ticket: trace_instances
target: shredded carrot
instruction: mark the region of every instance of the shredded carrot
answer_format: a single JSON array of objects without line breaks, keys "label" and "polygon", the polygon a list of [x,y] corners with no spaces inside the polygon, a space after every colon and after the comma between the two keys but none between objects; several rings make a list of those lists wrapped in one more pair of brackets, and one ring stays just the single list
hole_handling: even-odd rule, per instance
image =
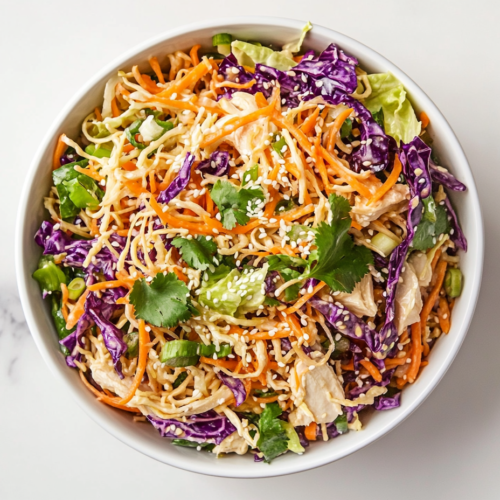
[{"label": "shredded carrot", "polygon": [[117,101],[116,97],[113,97],[113,98],[111,101],[112,116],[115,117],[121,116],[120,115],[121,113],[119,108],[118,107]]},{"label": "shredded carrot", "polygon": [[128,236],[129,229],[124,229],[116,231],[116,233],[117,235],[125,237]]},{"label": "shredded carrot", "polygon": [[278,400],[279,396],[280,395],[274,395],[276,396],[266,397],[268,398],[262,397],[253,397],[253,401],[259,403],[259,404],[263,404],[272,403]]},{"label": "shredded carrot", "polygon": [[422,128],[425,129],[430,124],[430,120],[427,114],[423,111],[420,113],[420,117],[419,117],[422,124]]},{"label": "shredded carrot", "polygon": [[279,220],[282,219],[287,222],[290,222],[294,220],[298,219],[315,211],[315,206],[311,204],[309,205],[303,205],[286,213],[285,215],[281,216],[274,217]]},{"label": "shredded carrot", "polygon": [[402,389],[408,382],[407,379],[402,378],[404,377],[400,377],[396,379],[396,385],[398,389]]},{"label": "shredded carrot", "polygon": [[185,76],[178,80],[172,83],[172,84],[169,88],[162,91],[158,94],[159,97],[170,98],[174,93],[178,95],[184,90],[193,85],[206,74],[211,70],[211,66],[204,61],[202,61],[188,72]]},{"label": "shredded carrot", "polygon": [[[296,252],[292,249],[290,245],[285,245],[285,247],[273,247],[270,249],[270,253],[274,254],[272,255],[277,255],[284,254],[289,256],[294,257],[296,256]],[[300,251],[301,250],[295,249],[296,250]]]},{"label": "shredded carrot", "polygon": [[362,226],[355,221],[353,220],[351,220],[351,227],[353,227],[359,230],[363,229],[362,228]]},{"label": "shredded carrot", "polygon": [[156,182],[155,175],[153,171],[151,171],[149,175],[150,187],[150,191],[153,195],[156,192],[157,188]]},{"label": "shredded carrot", "polygon": [[77,165],[73,167],[75,171],[79,172],[90,177],[98,182],[99,182],[104,179],[95,169],[89,168],[84,168],[78,165]]},{"label": "shredded carrot", "polygon": [[327,146],[326,149],[331,153],[333,153],[335,144],[339,133],[342,126],[346,119],[349,117],[353,110],[349,108],[340,113],[335,119],[332,126],[331,125],[330,131],[327,142]]},{"label": "shredded carrot", "polygon": [[234,360],[231,360],[215,359],[202,356],[200,358],[200,362],[210,365],[221,367],[225,368],[229,370],[234,370],[237,366],[238,362]]},{"label": "shredded carrot", "polygon": [[150,336],[146,329],[145,321],[139,318],[138,322],[139,326],[139,333],[138,337],[139,351],[138,361],[135,376],[132,384],[127,395],[123,399],[119,401],[119,404],[124,405],[128,403],[134,397],[135,393],[142,381],[146,368],[148,355]]},{"label": "shredded carrot", "polygon": [[347,183],[354,189],[359,193],[366,198],[371,198],[372,194],[370,190],[363,184],[353,175],[346,171],[340,168],[335,161],[332,156],[325,148],[321,146],[320,151],[321,156],[328,162],[337,175]]},{"label": "shredded carrot", "polygon": [[97,219],[92,219],[90,230],[91,234],[95,236],[99,234],[99,229],[97,223]]},{"label": "shredded carrot", "polygon": [[133,161],[128,161],[121,166],[121,168],[127,171],[132,171],[137,170],[137,168],[136,163],[132,162]]},{"label": "shredded carrot", "polygon": [[[171,99],[159,97],[157,95],[146,102],[157,102],[165,106],[179,109],[188,110],[198,113],[201,108],[197,105],[190,101],[171,100]],[[204,105],[203,108],[208,112],[213,114],[222,115],[226,114],[222,108],[218,108],[211,106]]]},{"label": "shredded carrot", "polygon": [[179,279],[185,283],[189,283],[189,279],[178,267],[174,267],[173,270],[176,275]]},{"label": "shredded carrot", "polygon": [[384,360],[385,367],[388,371],[389,370],[396,367],[397,366],[401,366],[405,364],[406,364],[406,360],[408,356],[406,356],[402,358],[388,358]]},{"label": "shredded carrot", "polygon": [[451,314],[447,300],[443,296],[439,300],[438,316],[441,329],[445,334],[449,333],[451,325]]},{"label": "shredded carrot", "polygon": [[133,66],[132,73],[135,79],[140,86],[148,92],[152,94],[158,94],[162,89],[156,85],[156,84],[148,75],[144,75],[139,72],[138,66]]},{"label": "shredded carrot", "polygon": [[102,121],[103,120],[101,112],[97,106],[94,111],[95,116],[98,121]]},{"label": "shredded carrot", "polygon": [[198,51],[201,47],[201,45],[199,44],[195,44],[191,49],[189,55],[190,55],[193,66],[197,66],[199,63]]},{"label": "shredded carrot", "polygon": [[164,84],[165,82],[164,76],[162,71],[158,60],[157,57],[154,56],[149,59],[149,63],[151,67],[156,75],[160,83]]},{"label": "shredded carrot", "polygon": [[287,322],[291,329],[293,334],[294,335],[298,338],[302,338],[304,333],[300,324],[299,321],[295,315],[295,314],[288,315],[283,312],[281,312],[282,316],[286,322]]},{"label": "shredded carrot", "polygon": [[89,383],[82,371],[80,371],[80,377],[85,386],[97,397],[97,400],[107,404],[110,406],[126,411],[134,413],[142,413],[139,409],[123,406],[117,402],[121,399],[117,397],[112,397],[102,393],[99,391]]},{"label": "shredded carrot", "polygon": [[442,252],[441,248],[439,248],[436,252],[433,258],[431,265],[432,272],[434,272],[435,269],[440,257]]},{"label": "shredded carrot", "polygon": [[310,143],[308,138],[303,131],[296,127],[292,123],[287,121],[278,111],[274,111],[272,118],[273,123],[275,123],[278,127],[282,128],[286,128],[290,133],[297,141],[303,150],[307,152],[310,156],[314,156],[312,148],[312,144]]},{"label": "shredded carrot", "polygon": [[395,155],[393,170],[385,182],[373,195],[366,204],[367,206],[378,201],[396,184],[398,180],[402,170],[402,166],[400,161],[398,155]]},{"label": "shredded carrot", "polygon": [[246,125],[253,122],[262,117],[271,115],[275,107],[278,93],[275,93],[275,96],[269,105],[263,108],[261,108],[246,115],[241,117],[235,117],[230,119],[223,125],[221,129],[216,132],[209,134],[205,137],[200,145],[202,149],[220,140],[225,136]]},{"label": "shredded carrot", "polygon": [[118,83],[115,88],[115,92],[116,94],[120,94],[123,96],[129,96],[130,94],[130,92],[120,83]]},{"label": "shredded carrot", "polygon": [[132,151],[132,150],[136,148],[131,144],[130,143],[123,146],[123,152],[127,153]]},{"label": "shredded carrot", "polygon": [[341,364],[341,366],[342,370],[347,371],[354,371],[354,363],[352,357],[351,360],[346,364]]},{"label": "shredded carrot", "polygon": [[317,438],[317,426],[316,422],[312,422],[307,426],[305,428],[304,433],[306,438],[310,441],[315,441]]},{"label": "shredded carrot", "polygon": [[255,97],[256,103],[259,108],[263,108],[267,106],[269,104],[262,92],[257,92],[255,95]]},{"label": "shredded carrot", "polygon": [[316,107],[316,108],[305,120],[302,124],[300,128],[300,129],[303,133],[307,135],[311,134],[314,129],[318,117],[320,112],[321,111],[319,107]]},{"label": "shredded carrot", "polygon": [[422,331],[420,322],[416,321],[418,322],[411,324],[411,330],[412,334],[411,339],[412,348],[411,353],[411,362],[408,370],[406,374],[409,383],[413,383],[416,379],[420,366],[423,349],[422,342]]},{"label": "shredded carrot", "polygon": [[61,312],[65,321],[67,321],[68,317],[68,310],[67,305],[69,297],[69,293],[66,284],[62,283],[59,285],[61,286],[62,298],[62,303]]},{"label": "shredded carrot", "polygon": [[142,182],[140,181],[125,181],[124,184],[136,197],[144,193],[149,193],[146,189],[142,187]]},{"label": "shredded carrot", "polygon": [[84,307],[87,296],[89,293],[88,287],[80,297],[72,310],[69,314],[66,323],[66,329],[70,330],[76,325],[78,321],[85,312]]},{"label": "shredded carrot", "polygon": [[382,376],[380,372],[376,366],[368,360],[364,359],[359,362],[368,372],[373,378],[376,382],[381,382],[382,380]]},{"label": "shredded carrot", "polygon": [[54,152],[53,159],[53,171],[61,166],[60,159],[61,158],[68,147],[66,143],[64,142],[65,134],[61,134],[58,139]]},{"label": "shredded carrot", "polygon": [[325,282],[321,282],[315,286],[312,291],[305,294],[295,302],[294,306],[289,307],[283,311],[286,314],[291,314],[295,312],[301,308],[304,304],[320,290],[327,284]]},{"label": "shredded carrot", "polygon": [[428,296],[421,311],[420,319],[421,329],[424,333],[428,317],[433,308],[438,297],[442,286],[446,271],[447,265],[447,261],[441,260],[437,266],[436,270],[437,274],[435,284]]},{"label": "shredded carrot", "polygon": [[90,291],[97,291],[122,287],[130,289],[132,286],[134,280],[127,279],[129,280],[121,279],[112,281],[100,282],[90,285],[87,289]]}]

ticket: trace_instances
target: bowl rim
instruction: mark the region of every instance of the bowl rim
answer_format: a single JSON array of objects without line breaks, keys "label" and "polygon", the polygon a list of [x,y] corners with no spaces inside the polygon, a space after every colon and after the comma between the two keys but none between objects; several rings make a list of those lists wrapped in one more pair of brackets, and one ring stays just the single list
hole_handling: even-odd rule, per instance
[{"label": "bowl rim", "polygon": [[386,67],[401,80],[411,95],[442,121],[440,125],[446,132],[449,149],[453,149],[466,174],[468,191],[474,209],[473,220],[478,234],[477,249],[471,275],[467,279],[472,281],[472,300],[463,306],[466,312],[455,341],[430,383],[422,387],[416,398],[393,419],[370,436],[361,437],[345,452],[336,454],[333,446],[331,454],[322,458],[303,456],[288,463],[286,467],[246,467],[247,462],[242,462],[239,472],[233,469],[224,471],[196,460],[182,457],[175,460],[158,453],[144,441],[138,433],[133,435],[117,428],[110,411],[102,412],[102,405],[96,405],[94,397],[75,391],[70,379],[56,359],[57,354],[44,339],[36,316],[33,312],[27,284],[31,277],[31,272],[24,267],[25,253],[23,242],[24,227],[29,215],[28,211],[30,206],[29,194],[41,164],[42,158],[62,123],[95,84],[112,71],[119,69],[124,62],[150,47],[169,40],[177,36],[205,29],[225,29],[235,25],[248,27],[261,26],[296,29],[300,31],[305,23],[294,19],[266,16],[240,16],[206,20],[177,27],[140,43],[113,59],[84,84],[61,110],[43,138],[29,167],[20,199],[16,225],[15,243],[16,271],[20,299],[29,329],[42,356],[52,372],[70,392],[80,407],[96,422],[119,440],[146,455],[166,464],[193,472],[222,477],[243,478],[259,478],[286,475],[319,467],[348,456],[378,439],[401,423],[429,396],[447,371],[458,352],[468,331],[478,299],[481,282],[484,256],[484,235],[481,208],[472,172],[464,152],[458,139],[444,116],[433,102],[417,84],[393,63],[368,46],[335,30],[314,24],[314,31],[340,45],[348,45],[374,65]]}]

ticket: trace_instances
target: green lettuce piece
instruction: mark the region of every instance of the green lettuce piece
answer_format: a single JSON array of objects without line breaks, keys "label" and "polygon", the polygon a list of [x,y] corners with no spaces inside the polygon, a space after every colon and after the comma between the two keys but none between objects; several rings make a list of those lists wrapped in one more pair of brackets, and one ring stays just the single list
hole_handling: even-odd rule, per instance
[{"label": "green lettuce piece", "polygon": [[421,130],[421,125],[416,116],[402,83],[391,73],[370,74],[368,77],[372,91],[368,98],[363,101],[365,106],[373,115],[383,110],[384,124],[385,132],[393,137],[399,145],[400,141],[408,143],[415,137],[419,135]]},{"label": "green lettuce piece", "polygon": [[267,264],[260,268],[246,270],[242,273],[237,269],[231,269],[227,266],[223,265],[218,267],[214,273],[207,273],[208,280],[203,279],[200,289],[199,302],[213,310],[226,315],[243,315],[249,312],[255,311],[265,301],[264,282],[268,268]]},{"label": "green lettuce piece", "polygon": [[241,41],[233,41],[231,45],[232,51],[240,65],[254,68],[256,64],[261,64],[275,68],[282,71],[287,71],[298,64],[293,59],[282,53],[274,51],[269,48]]},{"label": "green lettuce piece", "polygon": [[281,421],[281,425],[283,429],[284,429],[289,440],[288,443],[288,450],[289,450],[295,453],[303,453],[306,451],[301,444],[297,433],[291,423],[285,421]]},{"label": "green lettuce piece", "polygon": [[303,27],[300,38],[297,40],[284,45],[282,48],[282,53],[292,59],[294,53],[296,53],[300,51],[306,35],[312,28],[312,24],[308,21],[306,25]]}]

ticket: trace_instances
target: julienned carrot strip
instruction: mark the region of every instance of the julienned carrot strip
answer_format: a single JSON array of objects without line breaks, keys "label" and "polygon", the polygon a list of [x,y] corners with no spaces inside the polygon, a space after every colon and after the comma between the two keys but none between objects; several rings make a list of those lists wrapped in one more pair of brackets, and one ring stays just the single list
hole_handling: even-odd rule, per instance
[{"label": "julienned carrot strip", "polygon": [[353,220],[351,220],[351,227],[353,227],[359,230],[363,229],[362,228],[362,226],[355,221]]},{"label": "julienned carrot strip", "polygon": [[255,334],[248,335],[249,339],[252,340],[268,340],[286,338],[290,336],[290,332],[288,331],[282,330],[284,331],[279,331],[275,333],[272,335],[266,332],[259,332]]},{"label": "julienned carrot strip", "polygon": [[316,108],[305,120],[302,124],[300,128],[300,129],[303,133],[307,135],[311,134],[314,129],[315,125],[320,112],[321,111],[319,107],[316,107]]},{"label": "julienned carrot strip", "polygon": [[224,87],[239,89],[248,89],[252,87],[256,82],[257,81],[253,79],[248,82],[242,84],[228,81],[224,81],[217,84],[216,85],[217,88]]},{"label": "julienned carrot strip", "polygon": [[257,106],[260,108],[266,107],[268,104],[268,102],[262,92],[258,92],[255,94],[255,98]]},{"label": "julienned carrot strip", "polygon": [[349,117],[353,110],[350,108],[341,112],[335,119],[332,126],[331,126],[326,148],[329,152],[333,153],[335,144],[339,133],[342,126],[346,119]]},{"label": "julienned carrot strip", "polygon": [[209,190],[207,190],[206,193],[206,210],[209,214],[213,216],[214,214],[214,206],[212,198],[211,198]]},{"label": "julienned carrot strip", "polygon": [[180,95],[181,92],[197,82],[201,78],[211,69],[211,65],[205,61],[202,61],[192,69],[183,77],[179,80],[172,83],[172,84],[169,88],[162,91],[157,95],[160,97],[169,98],[175,93]]},{"label": "julienned carrot strip", "polygon": [[439,300],[438,316],[441,329],[445,334],[449,333],[451,325],[450,316],[451,315],[448,303],[445,297],[441,297]]},{"label": "julienned carrot strip", "polygon": [[113,97],[113,98],[111,101],[112,116],[115,117],[121,116],[120,115],[121,113],[117,103],[116,97]]},{"label": "julienned carrot strip", "polygon": [[58,139],[54,152],[53,159],[53,171],[61,166],[60,159],[61,158],[68,147],[66,143],[62,140],[66,137],[65,134],[61,134]]},{"label": "julienned carrot strip", "polygon": [[325,148],[321,146],[320,151],[321,156],[328,162],[337,175],[347,183],[354,189],[359,193],[366,198],[371,198],[372,194],[370,190],[355,177],[355,176],[340,168],[339,167],[332,156]]},{"label": "julienned carrot strip", "polygon": [[432,272],[434,272],[435,269],[440,257],[442,252],[441,248],[439,248],[436,252],[433,258],[431,265]]},{"label": "julienned carrot strip", "polygon": [[[166,98],[159,97],[157,95],[153,98],[148,100],[147,102],[156,102],[165,106],[179,109],[188,110],[198,113],[200,111],[201,107],[197,105],[190,101],[186,101],[174,100]],[[224,110],[210,106],[202,106],[206,111],[213,114],[224,115],[226,114]]]},{"label": "julienned carrot strip", "polygon": [[412,346],[411,357],[411,362],[408,370],[406,374],[409,383],[413,383],[416,379],[420,366],[423,349],[422,342],[422,334],[421,325],[419,321],[411,325],[411,342]]},{"label": "julienned carrot strip", "polygon": [[127,153],[132,151],[135,147],[131,144],[129,143],[123,146],[123,152]]},{"label": "julienned carrot strip", "polygon": [[305,428],[304,433],[306,438],[310,441],[315,441],[317,438],[317,426],[316,422],[312,422],[307,426]]},{"label": "julienned carrot strip", "polygon": [[137,65],[132,67],[132,73],[134,77],[138,84],[148,92],[154,94],[156,94],[161,91],[161,88],[157,86],[155,82],[147,75],[142,75],[139,70]]},{"label": "julienned carrot strip", "polygon": [[254,402],[256,402],[260,404],[262,403],[265,404],[274,402],[278,400],[279,396],[280,395],[277,395],[266,398],[262,397],[255,397],[255,396],[252,398]]},{"label": "julienned carrot strip", "polygon": [[75,171],[79,172],[92,178],[98,182],[100,182],[100,181],[105,178],[103,177],[96,171],[89,168],[84,168],[78,165],[77,165],[73,167]]},{"label": "julienned carrot strip", "polygon": [[220,140],[225,136],[246,125],[253,122],[262,117],[271,115],[275,107],[278,93],[276,93],[269,105],[263,108],[261,108],[246,115],[241,117],[234,117],[229,120],[217,131],[207,135],[201,143],[199,147],[204,148]]},{"label": "julienned carrot strip", "polygon": [[322,157],[318,154],[321,144],[321,135],[317,135],[314,142],[315,148],[314,153],[315,165],[320,174],[321,179],[324,185],[325,190],[329,196],[333,191],[331,184],[329,180],[325,165]]},{"label": "julienned carrot strip", "polygon": [[290,133],[297,141],[303,150],[307,152],[310,156],[314,156],[313,154],[312,145],[307,137],[304,132],[291,123],[286,120],[278,111],[274,111],[272,118],[272,120],[278,127],[282,128],[286,128]]},{"label": "julienned carrot strip", "polygon": [[304,304],[320,290],[327,284],[325,282],[321,282],[315,286],[312,291],[305,294],[300,298],[290,307],[282,311],[287,314],[291,314],[295,312],[301,308]]},{"label": "julienned carrot strip", "polygon": [[62,301],[61,312],[65,321],[67,321],[68,317],[68,310],[67,306],[69,295],[68,289],[66,285],[67,284],[62,283],[60,284],[62,295]]},{"label": "julienned carrot strip", "polygon": [[137,170],[137,168],[136,163],[132,162],[133,161],[128,161],[121,166],[121,168],[127,171],[132,171]]},{"label": "julienned carrot strip", "polygon": [[123,230],[118,230],[117,229],[116,234],[120,236],[127,237],[128,235],[129,229],[121,229]]},{"label": "julienned carrot strip", "polygon": [[427,114],[423,111],[420,113],[420,117],[419,117],[422,124],[422,128],[425,129],[430,124],[430,120]]},{"label": "julienned carrot strip", "polygon": [[389,370],[396,367],[396,366],[400,366],[406,364],[406,360],[408,356],[403,357],[405,358],[388,358],[384,360],[385,367],[388,371]]},{"label": "julienned carrot strip", "polygon": [[376,366],[368,360],[363,359],[359,362],[368,372],[373,378],[376,382],[381,382],[382,380],[382,376],[380,372]]},{"label": "julienned carrot strip", "polygon": [[94,387],[89,383],[82,371],[80,371],[80,377],[85,386],[97,397],[98,401],[102,401],[110,406],[126,411],[134,413],[142,413],[139,409],[129,407],[119,404],[120,398],[116,397],[112,397],[100,392]]},{"label": "julienned carrot strip", "polygon": [[189,278],[179,269],[176,267],[174,267],[173,270],[176,275],[179,279],[185,283],[187,283],[189,282]]},{"label": "julienned carrot strip", "polygon": [[122,287],[130,289],[133,284],[129,281],[118,279],[120,280],[109,281],[103,282],[99,282],[89,286],[87,289],[90,291],[97,291]]},{"label": "julienned carrot strip", "polygon": [[141,194],[149,192],[144,188],[142,187],[142,183],[139,181],[127,181],[123,184],[137,197]]},{"label": "julienned carrot strip", "polygon": [[234,370],[239,362],[232,360],[215,359],[202,356],[200,358],[200,362],[211,365],[225,368],[229,370]]},{"label": "julienned carrot strip", "polygon": [[118,83],[115,88],[115,92],[116,94],[120,94],[123,96],[128,96],[130,95],[130,91],[125,88],[121,83]]},{"label": "julienned carrot strip", "polygon": [[162,71],[158,60],[157,57],[154,56],[149,59],[149,63],[151,67],[156,75],[160,83],[164,84],[165,82],[164,76]]},{"label": "julienned carrot strip", "polygon": [[191,49],[189,55],[190,55],[193,66],[197,66],[199,63],[198,51],[201,47],[201,45],[199,44],[195,44]]},{"label": "julienned carrot strip", "polygon": [[290,245],[285,245],[285,247],[273,247],[270,249],[270,253],[277,255],[284,254],[289,256],[294,257],[296,256],[296,252],[293,250],[298,250],[300,253],[300,250],[296,249],[292,249]]},{"label": "julienned carrot strip", "polygon": [[421,312],[420,318],[421,329],[424,333],[428,317],[433,308],[438,297],[442,286],[446,271],[447,265],[447,261],[441,260],[437,266],[436,271],[437,275],[434,287],[429,294],[425,302]]},{"label": "julienned carrot strip", "polygon": [[295,209],[290,211],[282,216],[276,216],[275,218],[279,220],[282,219],[288,222],[295,220],[315,211],[315,206],[311,204],[309,205],[304,205]]},{"label": "julienned carrot strip", "polygon": [[156,191],[157,187],[156,182],[155,175],[153,171],[151,171],[149,175],[150,187],[150,191],[153,195]]},{"label": "julienned carrot strip", "polygon": [[138,340],[139,350],[138,362],[133,382],[126,397],[117,402],[121,405],[127,404],[134,396],[143,378],[146,369],[148,356],[150,336],[146,330],[146,326],[144,320],[140,319],[138,320],[139,328]]},{"label": "julienned carrot strip", "polygon": [[66,324],[66,329],[70,330],[76,325],[78,321],[85,312],[84,307],[87,296],[89,294],[89,290],[87,288],[79,298],[71,312],[69,313]]},{"label": "julienned carrot strip", "polygon": [[98,121],[102,121],[103,120],[101,112],[97,106],[94,111],[95,116]]},{"label": "julienned carrot strip", "polygon": [[298,338],[302,337],[304,332],[303,332],[300,324],[298,319],[297,318],[294,314],[288,315],[282,312],[282,316],[286,322],[287,322],[291,329],[293,334]]},{"label": "julienned carrot strip", "polygon": [[400,175],[402,170],[402,166],[400,161],[398,155],[395,155],[394,165],[391,173],[383,185],[379,188],[377,190],[374,195],[370,198],[366,204],[367,206],[380,200],[396,183]]}]

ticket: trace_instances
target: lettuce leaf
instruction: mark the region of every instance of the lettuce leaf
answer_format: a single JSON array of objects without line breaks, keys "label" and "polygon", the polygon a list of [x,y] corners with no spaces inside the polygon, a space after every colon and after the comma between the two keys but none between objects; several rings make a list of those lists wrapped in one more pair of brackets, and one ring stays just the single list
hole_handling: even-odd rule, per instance
[{"label": "lettuce leaf", "polygon": [[370,74],[368,77],[372,91],[368,98],[364,100],[364,105],[374,116],[382,110],[383,111],[384,125],[385,132],[393,137],[399,145],[400,141],[407,143],[411,142],[413,138],[420,134],[421,129],[421,125],[416,116],[402,83],[391,73]]},{"label": "lettuce leaf", "polygon": [[232,52],[240,65],[254,68],[256,64],[261,64],[283,71],[287,71],[298,64],[293,59],[282,53],[263,46],[259,46],[249,43],[241,41],[233,41],[231,45]]}]

